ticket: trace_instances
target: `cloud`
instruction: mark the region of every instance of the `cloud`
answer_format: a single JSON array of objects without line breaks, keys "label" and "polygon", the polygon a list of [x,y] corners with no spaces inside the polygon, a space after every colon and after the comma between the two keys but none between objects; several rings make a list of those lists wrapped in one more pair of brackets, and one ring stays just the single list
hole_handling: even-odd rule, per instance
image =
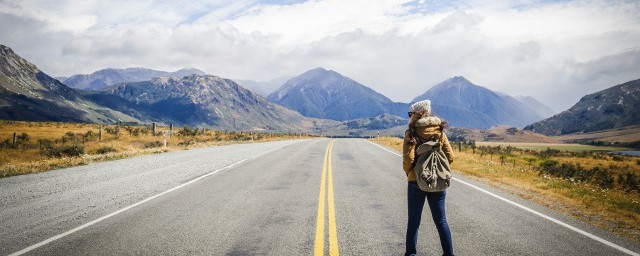
[{"label": "cloud", "polygon": [[70,1],[0,1],[0,43],[6,44],[52,75],[70,75],[78,73],[89,73],[101,68],[142,66],[172,71],[184,67],[195,67],[223,77],[265,80],[286,75],[295,75],[318,66],[336,70],[398,101],[407,101],[422,93],[433,85],[452,76],[461,75],[480,85],[513,95],[531,95],[559,111],[567,108],[584,95],[630,80],[640,78],[640,3],[636,1],[482,1],[452,1],[430,0],[421,1],[383,0],[374,2],[362,0],[275,1],[200,1],[189,3],[170,1]]}]

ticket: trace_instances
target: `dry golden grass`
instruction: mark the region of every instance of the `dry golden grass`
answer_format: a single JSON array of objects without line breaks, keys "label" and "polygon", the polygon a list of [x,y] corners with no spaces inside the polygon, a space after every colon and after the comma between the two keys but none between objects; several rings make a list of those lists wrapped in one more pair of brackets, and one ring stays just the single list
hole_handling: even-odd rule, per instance
[{"label": "dry golden grass", "polygon": [[[102,141],[98,142],[98,133],[101,125],[94,124],[43,122],[0,121],[0,145],[5,144],[0,149],[0,177],[4,177],[29,173],[33,173],[109,160],[120,159],[139,155],[229,144],[259,142],[300,138],[302,136],[290,135],[264,134],[257,133],[252,135],[248,133],[230,132],[207,130],[194,136],[182,136],[178,134],[182,128],[174,127],[173,136],[152,135],[150,126],[119,126],[118,134],[107,133],[106,129],[116,129],[115,125],[104,125],[102,131]],[[65,145],[78,144],[84,148],[84,154],[76,157],[54,157],[46,156],[39,140],[49,140],[55,147],[63,146],[62,137],[69,132],[75,134],[77,140],[65,141]],[[29,135],[29,141],[18,140],[18,147],[5,146],[12,144],[14,131],[19,137],[23,132]],[[169,127],[157,127],[157,134],[168,134]],[[139,129],[137,136],[128,132],[127,128]],[[101,153],[97,151],[109,148],[116,152]],[[79,134],[86,134],[91,130],[92,136],[79,136]],[[166,137],[167,147],[162,147]]]},{"label": "dry golden grass", "polygon": [[563,141],[589,140],[596,141],[621,142],[629,142],[640,141],[640,126],[630,126],[619,128],[595,132],[576,134],[572,134],[556,136],[553,136],[553,138]]},{"label": "dry golden grass", "polygon": [[477,146],[510,146],[523,149],[538,150],[544,150],[548,148],[561,150],[566,151],[618,151],[629,150],[631,149],[620,147],[609,147],[597,146],[578,144],[550,143],[540,143],[506,142],[476,142]]},{"label": "dry golden grass", "polygon": [[[533,168],[541,160],[532,155],[516,155],[505,160],[506,165],[502,165],[499,157],[495,155],[490,159],[491,155],[484,155],[474,154],[468,149],[459,152],[455,146],[457,158],[451,167],[455,170],[489,185],[519,196],[599,227],[621,235],[640,243],[640,194],[636,192],[627,192],[617,189],[602,189],[594,185],[585,183],[578,183],[538,174]],[[623,161],[613,161],[611,157],[604,159],[599,159],[568,157],[554,157],[556,161],[579,163],[584,166],[608,165],[612,164],[627,166],[627,170],[639,175],[640,171],[637,157],[625,157]],[[402,139],[396,138],[377,138],[370,141],[395,149],[401,153],[402,147]]]}]

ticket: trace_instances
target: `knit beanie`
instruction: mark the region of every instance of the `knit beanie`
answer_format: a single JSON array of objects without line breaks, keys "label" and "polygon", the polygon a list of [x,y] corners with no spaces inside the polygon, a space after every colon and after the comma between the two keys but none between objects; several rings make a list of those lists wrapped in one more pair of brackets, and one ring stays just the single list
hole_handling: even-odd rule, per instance
[{"label": "knit beanie", "polygon": [[423,112],[430,116],[431,112],[431,109],[430,104],[431,104],[430,100],[422,100],[424,101],[420,101],[413,103],[410,107],[409,112]]}]

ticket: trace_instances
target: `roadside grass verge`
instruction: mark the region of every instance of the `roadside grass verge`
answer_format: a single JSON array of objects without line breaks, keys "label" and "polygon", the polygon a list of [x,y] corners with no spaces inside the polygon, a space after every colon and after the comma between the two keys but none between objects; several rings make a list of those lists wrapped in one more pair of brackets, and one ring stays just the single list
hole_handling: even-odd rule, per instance
[{"label": "roadside grass verge", "polygon": [[476,142],[476,146],[511,146],[517,148],[523,149],[538,150],[544,150],[548,148],[566,151],[575,151],[573,152],[582,151],[617,151],[630,150],[632,149],[622,147],[604,146],[597,146],[578,144],[547,143],[529,143],[507,142]]},{"label": "roadside grass verge", "polygon": [[[231,132],[185,127],[174,127],[170,137],[168,127],[157,126],[155,136],[152,132],[152,127],[148,125],[107,125],[76,123],[44,122],[0,121],[0,177],[42,172],[50,170],[126,158],[140,155],[166,152],[213,146],[243,143],[262,142],[310,137],[299,134],[281,134],[257,132]],[[13,143],[13,132],[16,132],[16,144]],[[100,130],[102,126],[102,139],[100,140]]]},{"label": "roadside grass verge", "polygon": [[[583,221],[628,238],[640,243],[640,188],[637,184],[637,178],[640,174],[640,157],[614,156],[603,153],[581,152],[574,152],[554,150],[526,150],[511,149],[511,154],[506,154],[503,146],[501,151],[490,154],[486,149],[474,148],[465,145],[460,153],[457,145],[451,144],[455,150],[456,159],[452,165],[454,170],[484,183]],[[382,137],[369,140],[400,152],[402,152],[402,139],[398,138]],[[635,184],[631,179],[627,180],[628,176],[636,176]],[[632,185],[624,185],[628,181]],[[554,165],[549,161],[556,161]]]}]

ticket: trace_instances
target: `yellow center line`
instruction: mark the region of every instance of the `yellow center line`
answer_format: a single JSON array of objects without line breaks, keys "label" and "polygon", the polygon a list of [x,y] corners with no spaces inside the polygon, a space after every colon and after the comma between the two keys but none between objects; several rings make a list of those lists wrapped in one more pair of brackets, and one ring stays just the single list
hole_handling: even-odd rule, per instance
[{"label": "yellow center line", "polygon": [[333,142],[329,151],[328,162],[328,208],[329,214],[328,218],[329,222],[329,256],[338,256],[339,254],[337,232],[335,216],[333,188],[332,175],[332,159],[331,157],[333,149]]},{"label": "yellow center line", "polygon": [[322,177],[319,195],[315,240],[314,249],[314,256],[319,256],[324,255],[325,222],[325,200],[327,184],[326,180],[328,175],[328,207],[329,213],[328,217],[329,223],[329,254],[332,256],[338,256],[339,254],[336,225],[335,216],[335,209],[333,192],[331,155],[335,140],[332,140],[327,147],[324,158]]}]

